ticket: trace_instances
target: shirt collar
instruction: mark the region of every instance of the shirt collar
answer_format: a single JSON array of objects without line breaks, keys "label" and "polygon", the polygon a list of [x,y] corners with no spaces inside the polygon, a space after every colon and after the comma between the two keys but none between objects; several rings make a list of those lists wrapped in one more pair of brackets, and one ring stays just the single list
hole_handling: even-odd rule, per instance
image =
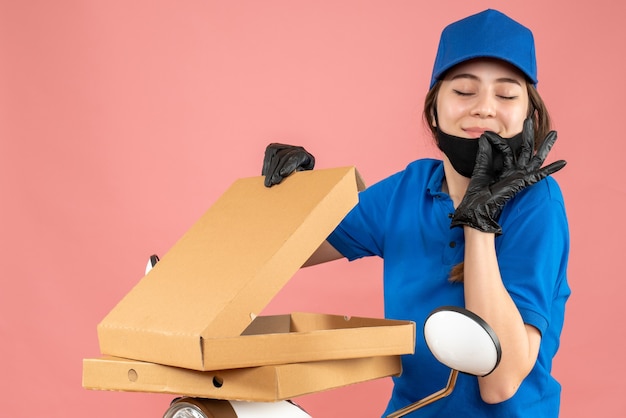
[{"label": "shirt collar", "polygon": [[444,177],[443,161],[440,161],[433,172],[427,185],[427,189],[428,193],[432,196],[439,196],[446,195],[441,191]]}]

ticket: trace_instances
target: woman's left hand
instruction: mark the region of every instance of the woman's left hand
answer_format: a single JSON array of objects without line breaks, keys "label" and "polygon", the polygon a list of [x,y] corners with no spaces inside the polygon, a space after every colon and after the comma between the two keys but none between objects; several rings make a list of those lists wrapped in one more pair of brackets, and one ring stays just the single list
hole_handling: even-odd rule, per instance
[{"label": "woman's left hand", "polygon": [[[562,169],[567,163],[562,159],[542,168],[544,162],[557,137],[557,132],[551,131],[544,140],[535,154],[533,121],[529,117],[524,123],[522,138],[522,148],[518,157],[514,154],[506,140],[492,132],[485,132],[479,139],[479,149],[474,170],[465,196],[456,210],[452,218],[451,227],[462,226],[466,225],[472,228],[489,233],[501,234],[502,230],[498,220],[503,207],[516,194],[527,187]],[[494,148],[503,155],[503,169],[502,174],[498,176],[493,167],[494,160],[493,155]]]},{"label": "woman's left hand", "polygon": [[262,175],[265,176],[264,185],[268,187],[281,183],[283,179],[296,171],[313,170],[315,163],[315,159],[313,155],[306,151],[303,147],[286,144],[276,143],[271,143],[266,148],[263,164]]}]

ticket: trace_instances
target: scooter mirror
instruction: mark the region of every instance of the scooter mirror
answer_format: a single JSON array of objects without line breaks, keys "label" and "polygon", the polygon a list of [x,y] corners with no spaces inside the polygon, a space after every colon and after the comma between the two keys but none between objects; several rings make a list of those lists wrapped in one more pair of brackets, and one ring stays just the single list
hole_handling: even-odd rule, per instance
[{"label": "scooter mirror", "polygon": [[418,401],[388,415],[386,418],[400,418],[414,411],[439,400],[451,394],[454,389],[459,372],[480,376],[485,376],[492,372],[498,365],[501,357],[501,348],[499,340],[492,328],[480,317],[467,309],[451,306],[445,306],[437,309],[430,314],[424,323],[424,336],[428,347],[436,359],[451,369],[450,375],[446,387]]},{"label": "scooter mirror", "polygon": [[147,275],[152,268],[156,265],[159,260],[160,262],[158,255],[154,254],[150,256],[145,269],[145,275]]},{"label": "scooter mirror", "polygon": [[428,347],[437,360],[450,368],[461,372],[478,376],[485,376],[491,373],[499,363],[501,355],[501,349],[499,341],[493,329],[480,317],[467,309],[448,306],[439,308],[432,312],[427,319],[424,326],[424,336]]}]

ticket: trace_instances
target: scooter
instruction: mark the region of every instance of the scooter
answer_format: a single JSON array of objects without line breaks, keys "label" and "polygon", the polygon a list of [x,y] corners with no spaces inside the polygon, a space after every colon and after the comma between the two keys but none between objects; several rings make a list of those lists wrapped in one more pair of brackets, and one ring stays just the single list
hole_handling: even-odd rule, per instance
[{"label": "scooter", "polygon": [[[446,387],[416,402],[390,414],[385,418],[399,418],[450,395],[454,389],[459,372],[477,376],[487,376],[498,366],[501,356],[501,348],[499,340],[493,329],[479,316],[464,308],[451,306],[445,306],[435,310],[427,317],[423,329],[425,340],[428,347],[438,361],[450,368],[450,373]],[[305,410],[290,400],[270,403],[237,401],[188,397],[179,397],[172,401],[163,418],[312,418]],[[159,260],[158,256],[152,254],[146,267],[146,274]]]}]

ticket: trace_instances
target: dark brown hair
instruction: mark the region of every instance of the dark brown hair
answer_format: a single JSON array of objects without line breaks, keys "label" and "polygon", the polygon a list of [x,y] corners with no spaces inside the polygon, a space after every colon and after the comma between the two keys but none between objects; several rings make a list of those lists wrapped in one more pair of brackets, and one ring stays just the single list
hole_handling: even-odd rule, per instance
[{"label": "dark brown hair", "polygon": [[[534,145],[536,150],[551,130],[551,120],[546,106],[535,87],[531,82],[527,81],[526,84],[529,97],[529,107],[527,117],[532,117],[534,124],[535,143]],[[436,110],[437,97],[442,81],[438,81],[427,94],[424,102],[423,119],[426,125],[430,130],[436,142],[436,128],[434,125]],[[453,267],[450,272],[449,281],[457,283],[462,283],[464,279],[464,263],[462,262]]]}]

